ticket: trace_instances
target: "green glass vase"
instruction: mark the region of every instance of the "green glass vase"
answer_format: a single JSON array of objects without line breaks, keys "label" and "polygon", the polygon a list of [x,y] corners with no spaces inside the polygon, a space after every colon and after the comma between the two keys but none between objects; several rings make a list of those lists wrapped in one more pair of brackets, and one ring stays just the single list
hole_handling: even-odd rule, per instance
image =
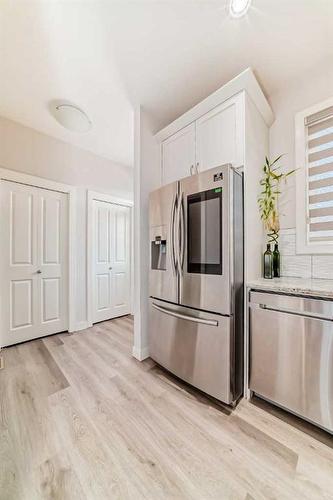
[{"label": "green glass vase", "polygon": [[267,248],[264,254],[264,260],[263,264],[264,270],[264,278],[267,279],[272,279],[273,277],[273,255],[271,249],[271,245],[267,243]]},{"label": "green glass vase", "polygon": [[276,242],[274,246],[273,257],[273,274],[274,278],[279,278],[280,276],[280,266],[281,260],[279,248],[277,243]]}]

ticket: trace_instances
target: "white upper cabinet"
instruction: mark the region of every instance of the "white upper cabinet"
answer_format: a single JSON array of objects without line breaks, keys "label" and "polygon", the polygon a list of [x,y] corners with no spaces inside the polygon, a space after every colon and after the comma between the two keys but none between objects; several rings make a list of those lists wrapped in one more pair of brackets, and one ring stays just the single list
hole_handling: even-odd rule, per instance
[{"label": "white upper cabinet", "polygon": [[163,141],[161,150],[162,158],[162,186],[198,172],[228,163],[236,167],[242,166],[244,162],[244,125],[245,121],[244,108],[244,100],[242,95],[237,95],[215,107],[187,126],[181,129]]},{"label": "white upper cabinet", "polygon": [[236,167],[242,165],[243,149],[243,143],[241,131],[242,121],[240,104],[237,98],[230,99],[226,102],[216,107],[204,115],[196,121],[196,167],[198,171],[202,171],[228,163]]},{"label": "white upper cabinet", "polygon": [[192,123],[179,131],[167,139],[162,144],[162,184],[164,185],[175,181],[190,175],[194,168],[195,164],[195,124]]}]

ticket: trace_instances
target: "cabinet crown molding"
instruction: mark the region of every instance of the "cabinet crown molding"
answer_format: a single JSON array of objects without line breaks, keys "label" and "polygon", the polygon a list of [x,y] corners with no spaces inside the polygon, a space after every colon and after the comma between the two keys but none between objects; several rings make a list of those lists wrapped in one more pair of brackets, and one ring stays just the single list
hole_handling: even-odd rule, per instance
[{"label": "cabinet crown molding", "polygon": [[185,127],[218,105],[224,102],[237,94],[244,91],[249,95],[261,114],[267,126],[270,127],[274,120],[274,115],[272,110],[251,68],[248,68],[221,87],[202,101],[161,130],[155,136],[156,140],[160,143],[181,129]]}]

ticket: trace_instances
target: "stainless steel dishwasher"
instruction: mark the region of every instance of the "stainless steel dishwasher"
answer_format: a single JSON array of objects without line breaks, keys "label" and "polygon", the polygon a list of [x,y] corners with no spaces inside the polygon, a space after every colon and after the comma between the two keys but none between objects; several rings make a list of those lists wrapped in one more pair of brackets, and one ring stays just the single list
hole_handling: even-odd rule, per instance
[{"label": "stainless steel dishwasher", "polygon": [[320,426],[333,433],[333,301],[272,293],[260,292],[250,292],[250,389],[260,396]]}]

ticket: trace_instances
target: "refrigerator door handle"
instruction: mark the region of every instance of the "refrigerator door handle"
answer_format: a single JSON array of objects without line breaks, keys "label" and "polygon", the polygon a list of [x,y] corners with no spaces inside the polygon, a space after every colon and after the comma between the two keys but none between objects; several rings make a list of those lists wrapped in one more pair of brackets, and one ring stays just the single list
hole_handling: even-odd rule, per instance
[{"label": "refrigerator door handle", "polygon": [[158,305],[153,302],[152,303],[152,307],[153,307],[159,311],[168,315],[181,319],[186,320],[197,323],[211,326],[218,327],[218,321],[199,318],[192,316],[183,314],[163,307]]},{"label": "refrigerator door handle", "polygon": [[177,197],[178,199],[177,193],[175,193],[172,204],[171,213],[171,225],[170,230],[171,242],[171,259],[173,271],[174,275],[177,275],[178,270],[178,266],[176,258],[175,249],[175,228],[176,224],[175,223],[177,203]]},{"label": "refrigerator door handle", "polygon": [[179,265],[179,271],[181,275],[183,271],[184,260],[185,248],[185,221],[184,200],[184,195],[182,192],[180,196],[179,207],[179,255],[178,259]]}]

